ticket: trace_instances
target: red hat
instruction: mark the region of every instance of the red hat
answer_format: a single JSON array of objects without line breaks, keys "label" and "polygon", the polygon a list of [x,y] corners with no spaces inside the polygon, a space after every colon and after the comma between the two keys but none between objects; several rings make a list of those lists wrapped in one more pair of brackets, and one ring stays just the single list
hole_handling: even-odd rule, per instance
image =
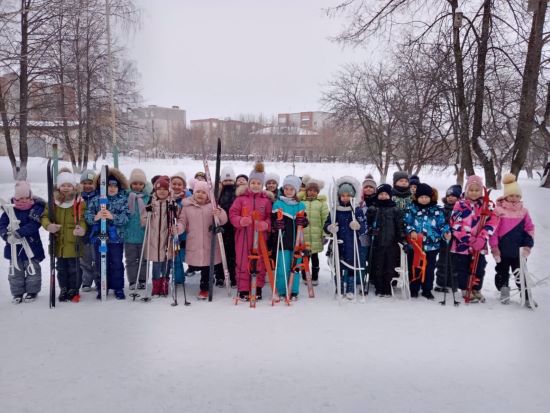
[{"label": "red hat", "polygon": [[161,176],[155,181],[154,188],[155,190],[162,189],[169,190],[170,184],[170,180],[166,178],[168,177]]}]

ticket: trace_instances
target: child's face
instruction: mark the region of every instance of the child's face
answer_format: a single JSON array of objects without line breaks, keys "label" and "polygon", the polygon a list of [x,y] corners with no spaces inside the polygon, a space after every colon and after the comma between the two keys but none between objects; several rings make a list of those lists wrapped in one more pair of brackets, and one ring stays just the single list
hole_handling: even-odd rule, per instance
[{"label": "child's face", "polygon": [[132,191],[137,192],[142,192],[145,186],[145,184],[141,182],[133,182],[131,185],[131,187]]},{"label": "child's face", "polygon": [[73,185],[69,183],[64,183],[60,185],[59,189],[60,193],[66,197],[67,196],[74,194],[74,191],[75,189]]},{"label": "child's face", "polygon": [[375,188],[374,188],[370,186],[367,186],[363,188],[363,192],[365,196],[370,196],[375,193]]},{"label": "child's face", "polygon": [[340,201],[345,204],[349,203],[351,199],[351,194],[345,192],[340,195]]},{"label": "child's face", "polygon": [[412,194],[415,194],[417,187],[416,185],[410,185],[410,190]]},{"label": "child's face", "polygon": [[272,180],[270,180],[266,182],[266,188],[268,191],[275,192],[277,191],[277,182]]},{"label": "child's face", "polygon": [[204,205],[207,201],[208,197],[208,195],[205,191],[201,190],[198,190],[194,192],[193,195],[195,199],[200,205]]},{"label": "child's face", "polygon": [[466,195],[469,200],[475,201],[479,199],[483,194],[483,188],[479,185],[475,183],[474,183],[470,185],[469,185],[467,189]]},{"label": "child's face", "polygon": [[82,181],[81,184],[83,192],[87,192],[86,193],[94,191],[94,187],[93,182],[92,180],[84,180],[86,181]]},{"label": "child's face", "polygon": [[175,194],[179,194],[183,192],[184,190],[184,186],[183,182],[179,179],[173,179],[171,182],[171,186],[174,193]]},{"label": "child's face", "polygon": [[422,196],[418,197],[418,203],[421,205],[427,205],[429,204],[431,200],[429,196],[425,195],[420,195]]},{"label": "child's face", "polygon": [[409,181],[405,178],[403,178],[396,181],[395,186],[398,187],[405,188],[409,187]]},{"label": "child's face", "polygon": [[295,196],[296,192],[294,187],[290,185],[285,185],[283,188],[284,196],[289,198],[293,198]]},{"label": "child's face", "polygon": [[109,196],[114,196],[118,194],[119,190],[118,185],[116,184],[109,184],[107,188],[107,192]]},{"label": "child's face", "polygon": [[506,201],[511,202],[517,202],[521,201],[521,195],[516,194],[512,194],[505,197]]},{"label": "child's face", "polygon": [[448,195],[446,198],[447,203],[451,205],[453,205],[457,202],[458,198],[453,195]]},{"label": "child's face", "polygon": [[206,181],[206,178],[204,176],[200,175],[199,175],[195,177],[195,180],[200,181]]},{"label": "child's face", "polygon": [[248,184],[248,181],[243,177],[239,177],[236,182],[236,184],[237,186],[246,185]]},{"label": "child's face", "polygon": [[382,192],[380,193],[379,193],[377,197],[379,201],[380,200],[389,200],[390,198],[389,194],[386,192]]},{"label": "child's face", "polygon": [[230,179],[225,179],[227,180],[223,180],[222,183],[223,186],[229,186],[234,184],[234,181]]},{"label": "child's face", "polygon": [[249,183],[249,187],[252,192],[256,193],[261,191],[263,186],[261,181],[256,179],[251,179]]},{"label": "child's face", "polygon": [[31,201],[33,199],[30,197],[19,197],[21,198],[17,198],[16,201],[24,202],[27,203]]},{"label": "child's face", "polygon": [[310,198],[316,198],[318,196],[318,192],[317,190],[313,188],[309,188],[306,193],[307,197]]},{"label": "child's face", "polygon": [[162,200],[163,200],[167,199],[169,194],[169,189],[159,188],[156,191],[156,193],[157,199]]}]

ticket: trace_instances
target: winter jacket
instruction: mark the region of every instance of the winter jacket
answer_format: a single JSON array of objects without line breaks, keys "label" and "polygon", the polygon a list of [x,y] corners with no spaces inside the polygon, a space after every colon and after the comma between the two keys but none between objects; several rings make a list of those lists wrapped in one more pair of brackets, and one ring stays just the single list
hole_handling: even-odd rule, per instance
[{"label": "winter jacket", "polygon": [[[297,227],[295,221],[297,214],[302,211],[305,211],[306,207],[302,202],[282,196],[273,204],[272,211],[272,223],[277,219],[278,210],[281,209],[283,214],[284,228],[282,231],[283,249],[293,251],[296,243],[296,233]],[[304,228],[307,228],[308,224],[307,215],[305,215],[306,221]]]},{"label": "winter jacket", "polygon": [[[130,205],[128,205],[129,209],[129,214],[128,221],[125,226],[124,237],[124,242],[131,244],[141,244],[144,242],[145,228],[141,222],[141,212],[138,206],[138,201],[136,198],[134,201],[133,214],[130,210]],[[130,194],[134,193],[138,196],[141,196],[141,201],[142,199],[144,205],[147,205],[151,199],[151,194],[144,189],[144,191],[140,193],[135,193],[134,191],[130,191],[128,195],[128,201],[130,201]]]},{"label": "winter jacket", "polygon": [[326,195],[319,195],[315,198],[307,198],[304,192],[300,192],[299,199],[304,203],[309,225],[304,231],[305,242],[309,243],[312,253],[318,253],[323,251],[323,227],[329,214],[327,199]]},{"label": "winter jacket", "polygon": [[[178,227],[180,231],[185,231],[187,235],[186,244],[186,261],[189,265],[199,267],[209,266],[210,262],[210,258],[212,238],[212,226],[214,222],[212,211],[212,204],[209,202],[201,206],[193,197],[183,200],[183,207],[178,219]],[[219,244],[216,240],[215,245],[215,255],[214,264],[221,264],[221,256]],[[221,208],[221,214],[219,218],[220,225],[224,225],[228,221],[226,212]]]},{"label": "winter jacket", "polygon": [[[40,261],[44,260],[45,256],[43,246],[40,237],[39,231],[41,224],[41,219],[42,215],[45,210],[45,201],[39,198],[35,197],[33,206],[28,210],[21,210],[14,208],[15,217],[19,220],[19,228],[17,232],[20,236],[26,239],[32,251],[35,260]],[[0,236],[6,243],[4,250],[4,258],[11,260],[11,247],[7,240],[8,235],[7,230],[9,223],[8,215],[4,212],[0,218]],[[17,245],[17,255],[20,261],[27,261],[28,259],[22,245]]]},{"label": "winter jacket", "polygon": [[[81,199],[88,205],[90,204],[91,200],[97,196],[98,196],[98,191],[94,190],[90,192],[81,192]],[[81,240],[83,244],[89,244],[90,242],[90,237],[92,229],[92,225],[87,225],[86,232],[86,233],[82,238]]]},{"label": "winter jacket", "polygon": [[[129,212],[127,198],[127,193],[123,190],[119,189],[119,192],[113,196],[107,196],[107,209],[113,216],[113,220],[107,220],[107,225],[108,243],[124,243],[125,229],[129,219]],[[93,243],[97,241],[100,234],[100,226],[101,220],[95,221],[95,217],[100,210],[100,198],[99,196],[92,199],[86,211],[85,216],[86,221],[92,228],[90,236],[90,239]]]},{"label": "winter jacket", "polygon": [[[498,223],[498,218],[493,211],[489,211],[489,215],[483,228],[480,228],[481,218],[481,214],[483,207],[483,198],[473,201],[462,198],[455,203],[451,217],[450,222],[453,238],[451,252],[466,255],[471,253],[469,243],[472,234],[478,237],[484,237],[487,241],[493,233]],[[487,253],[486,247],[484,247],[481,253]]]},{"label": "winter jacket", "polygon": [[[354,212],[351,204],[343,205],[340,201],[336,210],[336,222],[338,225],[337,237],[339,242],[339,253],[340,259],[345,261],[348,265],[353,266],[357,258],[354,258],[355,249],[355,244],[354,237],[357,237],[359,247],[359,238],[366,235],[367,231],[367,226],[365,217],[363,211],[360,207],[356,207]],[[349,225],[354,219],[359,222],[361,228],[357,231],[352,230]],[[324,231],[328,233],[328,226],[332,223],[330,214],[325,221]]]},{"label": "winter jacket", "polygon": [[[144,245],[145,245],[144,256],[148,261],[159,262],[163,262],[172,258],[173,254],[171,243],[171,235],[169,232],[170,225],[168,216],[169,210],[170,199],[158,200],[154,194],[150,204],[152,208],[148,232],[148,243],[146,239]],[[141,223],[145,228],[147,221],[147,211],[143,210],[141,214]]]},{"label": "winter jacket", "polygon": [[392,199],[395,203],[398,208],[404,213],[408,208],[412,202],[412,193],[410,192],[410,188],[403,189],[399,187],[394,186],[392,190]]},{"label": "winter jacket", "polygon": [[387,247],[403,241],[405,237],[404,233],[403,216],[402,212],[396,205],[392,200],[381,201],[377,199],[373,206],[369,207],[367,213],[367,225],[370,233],[374,238],[374,247]]},{"label": "winter jacket", "polygon": [[[73,258],[77,257],[77,243],[83,242],[79,238],[73,235],[75,227],[75,215],[74,200],[62,203],[58,201],[55,202],[55,224],[61,225],[61,229],[55,234],[55,243],[56,249],[55,256],[62,258]],[[80,207],[81,215],[77,222],[79,226],[86,230],[87,226],[84,218],[88,212],[85,202],[81,201]],[[46,229],[50,222],[48,212],[48,206],[46,205],[41,221],[42,226]],[[79,256],[82,256],[83,248],[79,248]]]},{"label": "winter jacket", "polygon": [[233,203],[229,211],[229,219],[235,230],[235,247],[237,259],[242,256],[241,252],[246,250],[247,254],[251,250],[253,242],[254,225],[250,225],[246,227],[241,226],[240,221],[243,216],[243,208],[248,209],[248,214],[251,218],[254,211],[259,211],[259,219],[269,225],[265,235],[269,234],[271,226],[271,218],[272,204],[271,199],[273,195],[271,192],[263,191],[256,193],[249,190],[248,187],[242,186],[237,188],[236,193],[237,197]]},{"label": "winter jacket", "polygon": [[[363,197],[363,200],[361,202],[360,206],[359,206],[363,213],[363,215],[365,219],[365,225],[367,225],[367,216],[368,208],[374,205],[374,203],[377,199],[377,197],[376,193],[368,197]],[[361,246],[366,247],[370,245],[370,238],[367,233],[359,235],[359,238]]]},{"label": "winter jacket", "polygon": [[497,200],[495,212],[499,220],[496,229],[490,238],[489,242],[492,249],[498,246],[501,256],[515,258],[519,257],[519,247],[525,247],[532,248],[534,245],[534,232],[535,228],[531,218],[527,209],[523,207],[523,202],[520,201],[513,203],[506,201],[503,197]]},{"label": "winter jacket", "polygon": [[440,249],[441,242],[444,238],[443,235],[450,232],[450,228],[445,219],[444,209],[433,202],[425,206],[421,205],[414,201],[405,214],[404,219],[407,234],[414,232],[423,235],[423,247],[424,251],[436,251]]}]

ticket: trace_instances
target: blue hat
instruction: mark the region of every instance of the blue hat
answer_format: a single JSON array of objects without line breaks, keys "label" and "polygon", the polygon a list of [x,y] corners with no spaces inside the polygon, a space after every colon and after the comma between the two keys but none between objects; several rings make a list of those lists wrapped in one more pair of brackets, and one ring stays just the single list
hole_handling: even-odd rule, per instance
[{"label": "blue hat", "polygon": [[462,188],[460,185],[456,184],[454,185],[452,185],[448,188],[446,192],[446,196],[454,196],[459,199],[462,193]]}]

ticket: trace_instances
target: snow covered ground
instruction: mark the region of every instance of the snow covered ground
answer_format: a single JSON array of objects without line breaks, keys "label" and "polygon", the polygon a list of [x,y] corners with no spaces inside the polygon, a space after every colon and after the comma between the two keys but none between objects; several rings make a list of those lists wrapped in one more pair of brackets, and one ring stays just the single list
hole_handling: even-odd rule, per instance
[{"label": "snow covered ground", "polygon": [[[329,271],[323,255],[320,285],[313,300],[304,296],[290,308],[281,305],[273,309],[265,300],[254,310],[242,304],[235,307],[222,289],[216,289],[213,303],[197,302],[198,276],[189,278],[188,293],[192,306],[170,307],[170,299],[157,298],[150,303],[110,300],[105,303],[95,301],[95,293],[84,293],[80,304],[58,303],[54,310],[48,309],[48,259],[42,263],[43,292],[33,304],[11,305],[7,278],[8,261],[0,262],[0,412],[217,412],[250,411],[273,412],[411,412],[506,411],[547,412],[550,400],[546,378],[550,372],[549,341],[550,294],[547,285],[534,291],[539,307],[535,312],[519,307],[517,296],[509,307],[499,304],[493,281],[494,263],[490,257],[484,290],[487,303],[442,307],[437,301],[384,299],[369,295],[365,304],[349,302],[339,306],[333,298]],[[548,213],[550,190],[538,188],[535,181],[520,179],[525,201],[536,224],[536,246],[528,263],[539,279],[549,275],[547,258],[550,236]],[[143,167],[149,176],[183,170],[189,178],[202,168],[202,162],[189,160],[158,160],[138,165],[135,159],[122,159],[120,168],[127,174],[135,166]],[[296,174],[306,173],[329,182],[332,176],[350,174],[361,180],[369,169],[359,165],[335,164],[296,164]],[[45,159],[32,158],[29,167],[29,177],[35,193],[45,197]],[[425,170],[420,179],[437,187],[442,192],[454,181],[450,171]],[[8,158],[0,158],[0,197],[9,198],[13,190]],[[283,175],[292,172],[292,165],[267,163],[266,169]],[[249,173],[253,163],[229,162],[237,173]]]}]

